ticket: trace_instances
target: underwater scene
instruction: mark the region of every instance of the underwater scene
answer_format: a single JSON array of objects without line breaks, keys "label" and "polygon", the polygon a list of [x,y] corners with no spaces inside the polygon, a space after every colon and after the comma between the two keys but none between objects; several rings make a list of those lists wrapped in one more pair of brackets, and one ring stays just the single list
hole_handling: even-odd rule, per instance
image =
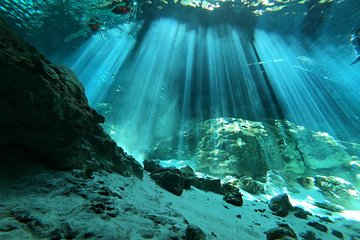
[{"label": "underwater scene", "polygon": [[217,239],[324,239],[360,239],[360,0],[86,0],[0,0],[0,97],[1,118],[0,156],[2,160],[0,174],[0,239],[184,239],[188,240]]}]

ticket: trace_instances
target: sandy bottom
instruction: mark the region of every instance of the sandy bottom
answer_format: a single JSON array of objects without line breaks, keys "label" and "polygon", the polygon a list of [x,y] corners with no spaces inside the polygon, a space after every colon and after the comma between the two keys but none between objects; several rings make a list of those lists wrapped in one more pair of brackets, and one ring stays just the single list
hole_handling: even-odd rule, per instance
[{"label": "sandy bottom", "polygon": [[[284,218],[273,215],[268,207],[266,197],[244,194],[244,204],[240,207],[233,206],[223,201],[222,196],[209,192],[204,192],[195,188],[185,191],[182,196],[178,197],[157,186],[146,172],[143,180],[132,178],[126,178],[114,173],[95,173],[93,180],[76,177],[76,172],[62,172],[43,169],[36,169],[20,173],[12,173],[7,176],[2,176],[0,184],[0,239],[131,239],[168,239],[172,237],[182,239],[189,224],[198,225],[206,234],[208,239],[222,239],[226,240],[237,239],[266,239],[265,231],[278,226],[278,223],[286,223],[294,230],[299,239],[303,239],[300,235],[308,230],[314,232],[318,239],[340,239],[331,234],[333,230],[341,231],[345,239],[360,239],[360,226],[359,221],[345,218],[348,211],[342,215],[319,209],[312,209],[313,215],[306,219],[299,219],[291,213]],[[328,228],[327,232],[322,232],[306,224],[311,221],[316,221],[324,225]],[[304,195],[298,194],[297,199],[291,197],[291,202],[296,205],[301,203],[301,198],[306,199]],[[321,220],[320,217],[327,217],[331,222]]]}]

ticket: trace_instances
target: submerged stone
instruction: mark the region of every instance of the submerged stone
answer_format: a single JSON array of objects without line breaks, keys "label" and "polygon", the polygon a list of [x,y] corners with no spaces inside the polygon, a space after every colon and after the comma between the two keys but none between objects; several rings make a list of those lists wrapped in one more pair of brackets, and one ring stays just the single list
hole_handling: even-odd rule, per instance
[{"label": "submerged stone", "polygon": [[275,215],[279,216],[284,217],[293,209],[293,207],[290,202],[287,194],[283,193],[285,194],[281,194],[272,198],[269,203],[269,208],[273,211]]},{"label": "submerged stone", "polygon": [[308,225],[315,228],[320,231],[325,232],[329,231],[328,230],[328,228],[324,225],[314,221],[310,221],[312,222],[308,222],[307,225]]},{"label": "submerged stone", "polygon": [[297,239],[297,237],[294,231],[286,224],[279,224],[279,227],[273,228],[267,231],[266,232],[266,239],[268,240],[272,240],[289,239]]},{"label": "submerged stone", "polygon": [[320,208],[322,208],[328,210],[332,212],[343,212],[344,210],[345,209],[341,206],[333,204],[329,202],[314,202],[314,205]]},{"label": "submerged stone", "polygon": [[242,196],[241,193],[230,193],[226,194],[223,198],[224,201],[230,204],[237,206],[242,206],[243,202]]},{"label": "submerged stone", "polygon": [[179,170],[175,168],[162,168],[150,174],[150,176],[157,184],[165,189],[170,192],[178,196],[179,196],[183,193],[184,183],[184,177],[180,171],[181,170]]},{"label": "submerged stone", "polygon": [[194,225],[189,225],[186,230],[185,236],[185,240],[206,240],[206,236],[204,232],[198,227]]},{"label": "submerged stone", "polygon": [[333,235],[340,239],[344,239],[344,236],[342,232],[338,231],[333,229],[331,233]]}]

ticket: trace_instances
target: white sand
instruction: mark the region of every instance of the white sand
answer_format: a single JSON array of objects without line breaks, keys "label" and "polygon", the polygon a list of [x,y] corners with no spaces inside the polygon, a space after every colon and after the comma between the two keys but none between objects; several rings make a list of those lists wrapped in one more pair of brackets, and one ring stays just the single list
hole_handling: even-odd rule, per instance
[{"label": "white sand", "polygon": [[[195,188],[185,190],[181,197],[176,196],[157,186],[146,172],[143,181],[135,178],[125,178],[117,174],[97,173],[95,178],[86,182],[75,178],[69,172],[51,172],[42,170],[38,173],[32,173],[19,177],[14,182],[2,182],[1,186],[0,211],[0,239],[34,239],[39,238],[32,233],[26,225],[15,220],[10,213],[11,209],[26,209],[30,211],[31,215],[45,223],[51,226],[42,230],[50,231],[65,222],[69,223],[72,229],[76,229],[77,233],[76,238],[81,240],[86,232],[94,235],[89,239],[97,239],[101,237],[105,239],[167,239],[172,236],[182,237],[188,224],[194,224],[201,228],[207,235],[207,239],[222,239],[226,240],[237,239],[266,239],[265,231],[278,225],[276,223],[287,223],[296,233],[300,240],[299,233],[308,230],[314,231],[319,239],[338,239],[330,233],[333,228],[345,234],[345,239],[360,239],[359,222],[346,219],[337,214],[328,217],[336,223],[320,222],[328,227],[328,232],[324,233],[306,225],[310,221],[320,221],[315,215],[306,220],[294,217],[292,212],[284,218],[273,215],[265,202],[265,196],[259,197],[244,193],[244,204],[240,207],[233,206],[224,202],[221,195],[202,191]],[[89,201],[98,196],[98,189],[104,186],[110,188],[111,192],[118,194],[122,198],[110,196],[114,207],[119,210],[119,214],[113,219],[105,214],[97,214],[89,208]],[[79,189],[89,195],[87,200],[74,191],[68,189]],[[10,223],[17,228],[8,232],[1,230]],[[319,215],[326,216],[325,210],[315,209]],[[55,186],[47,190],[46,184],[51,183]],[[299,194],[295,197],[306,199],[306,196]],[[291,199],[292,203],[299,203],[300,200]],[[265,209],[265,212],[254,212],[258,209]],[[241,214],[241,218],[236,216]]]}]

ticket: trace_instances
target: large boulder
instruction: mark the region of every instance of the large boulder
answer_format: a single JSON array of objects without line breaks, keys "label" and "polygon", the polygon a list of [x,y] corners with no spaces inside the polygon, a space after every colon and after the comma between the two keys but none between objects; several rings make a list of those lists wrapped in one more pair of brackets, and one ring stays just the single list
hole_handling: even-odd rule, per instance
[{"label": "large boulder", "polygon": [[180,196],[183,192],[184,187],[185,185],[184,181],[184,177],[180,170],[175,168],[160,168],[150,174],[150,177],[160,186],[175,195]]},{"label": "large boulder", "polygon": [[221,175],[234,175],[241,176],[246,175],[252,177],[265,176],[267,171],[271,169],[284,171],[298,174],[302,174],[307,170],[327,169],[342,166],[349,162],[351,158],[342,146],[326,133],[316,132],[311,131],[285,120],[269,120],[266,122],[257,122],[233,118],[219,118],[207,120],[198,124],[193,128],[179,134],[175,136],[160,140],[148,153],[148,158],[153,159],[195,159],[198,171]]},{"label": "large boulder", "polygon": [[[74,74],[68,68],[53,65],[32,47],[17,36],[7,27],[5,21],[0,18],[0,74],[1,78],[0,85],[0,147],[7,150],[7,146],[18,146],[44,157],[48,163],[60,169],[85,168],[112,170],[127,176],[132,175],[142,176],[142,166],[125,153],[103,130],[100,125],[105,119],[89,106],[83,87]],[[12,152],[2,154],[6,156]]]}]

